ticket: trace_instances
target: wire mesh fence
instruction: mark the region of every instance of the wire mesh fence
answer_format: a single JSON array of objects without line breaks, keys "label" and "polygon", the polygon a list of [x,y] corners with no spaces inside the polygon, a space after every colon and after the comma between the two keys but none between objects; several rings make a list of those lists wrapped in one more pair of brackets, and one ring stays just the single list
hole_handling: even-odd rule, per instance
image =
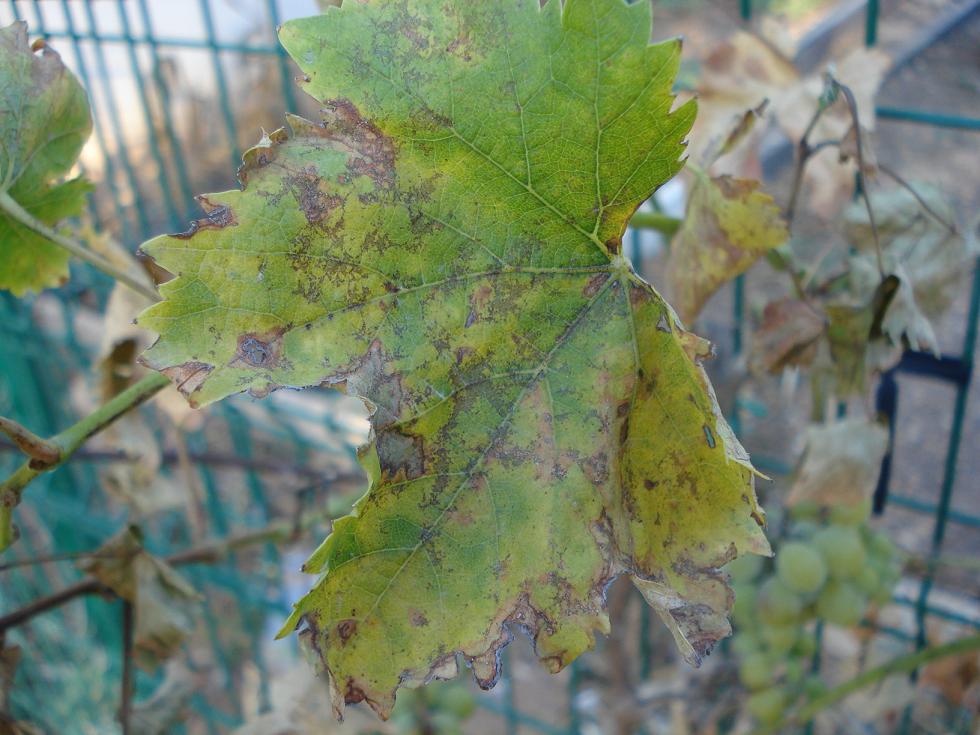
[{"label": "wire mesh fence", "polygon": [[[212,0],[71,2],[7,0],[0,6],[0,25],[23,18],[34,35],[50,39],[91,95],[96,126],[81,164],[99,186],[88,211],[93,224],[132,246],[156,233],[179,231],[198,214],[193,194],[230,187],[243,150],[265,129],[279,127],[282,109],[315,116],[315,107],[293,84],[297,71],[275,40],[274,28],[286,18],[317,12],[314,3],[266,1],[237,7]],[[163,501],[149,528],[148,548],[165,556],[204,538],[228,537],[325,502],[340,486],[356,485],[355,447],[367,427],[344,399],[317,391],[302,400],[226,400],[175,445],[167,418],[150,409],[143,413],[165,450],[156,461],[162,480],[195,487],[191,503]],[[208,650],[189,652],[189,665],[218,676],[221,686],[191,695],[191,706],[203,730],[185,722],[173,731],[227,732],[244,721],[248,708],[268,708],[277,658],[297,655],[293,643],[267,644],[304,580],[288,576],[302,561],[270,543],[254,553],[188,569],[187,576],[204,595],[202,607]],[[98,360],[99,330],[85,319],[105,310],[110,283],[92,271],[75,267],[70,285],[41,297],[19,300],[0,294],[0,413],[12,415],[41,433],[55,433],[81,412],[75,395]],[[19,672],[13,705],[28,710],[52,731],[103,732],[112,729],[120,671],[121,604],[91,597],[44,616],[15,636],[32,654]],[[907,380],[937,380],[953,388],[948,434],[934,501],[892,490],[893,452],[886,457],[874,504],[878,515],[897,507],[932,519],[927,555],[941,552],[951,528],[980,530],[980,516],[954,506],[958,463],[964,447],[980,305],[980,276],[974,273],[962,341],[956,353],[940,357],[909,351],[898,367],[881,377],[876,408],[890,420],[893,447],[900,438],[899,400]],[[84,451],[66,467],[41,480],[24,501],[18,559],[90,551],[126,522],[122,506],[106,503],[104,468],[121,457]],[[560,679],[562,690],[542,715],[541,702],[528,702],[510,673],[519,662],[505,660],[505,675],[496,694],[479,700],[504,732],[578,733],[589,730],[591,658],[586,656]],[[980,620],[936,602],[933,569],[928,568],[914,587],[901,587],[894,603],[913,611],[912,628],[883,630],[917,649],[926,646],[934,619],[980,628]],[[77,581],[80,574],[68,565],[18,567],[3,582],[3,606],[13,608]],[[980,131],[980,118],[938,110],[887,105],[876,110],[881,119],[967,131]],[[732,290],[729,360],[742,352],[747,283],[741,277]],[[644,678],[655,664],[654,644],[646,632],[656,624],[643,607],[636,650]],[[887,18],[876,0],[864,3],[865,41],[874,45]],[[139,693],[147,697],[163,683],[163,671],[138,676]],[[748,21],[758,9],[749,0],[731,0],[732,9]],[[626,239],[637,257],[645,234],[634,230]],[[762,456],[759,465],[772,474],[788,468]],[[5,470],[14,467],[15,456],[7,450],[0,455]],[[190,478],[180,454],[194,461]],[[236,628],[269,634],[235,635]],[[903,728],[913,731],[909,711]]]}]

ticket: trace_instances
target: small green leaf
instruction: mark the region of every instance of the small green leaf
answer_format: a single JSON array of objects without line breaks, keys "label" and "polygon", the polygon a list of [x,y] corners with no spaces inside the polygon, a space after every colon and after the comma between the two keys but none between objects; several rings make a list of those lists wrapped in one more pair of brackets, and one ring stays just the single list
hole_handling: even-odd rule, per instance
[{"label": "small green leaf", "polygon": [[191,401],[201,405],[244,390],[261,397],[275,388],[331,385],[363,398],[371,413],[372,443],[360,451],[371,488],[308,561],[306,571],[322,575],[282,630],[305,626],[302,636],[329,678],[338,715],[346,703],[366,701],[383,716],[390,712],[397,687],[454,675],[461,657],[488,688],[499,676],[499,652],[519,626],[530,633],[543,663],[555,672],[593,645],[595,632],[608,630],[604,592],[615,576],[630,575],[669,624],[689,659],[696,662],[727,629],[731,594],[719,569],[738,552],[768,553],[748,458],[722,417],[700,362],[710,351],[708,343],[684,331],[670,306],[633,271],[621,253],[621,237],[635,208],[679,169],[695,106],[672,109],[679,43],[649,44],[650,4],[605,0],[474,2],[461,0],[368,0],[285,25],[279,35],[325,112],[322,124],[295,118],[245,154],[241,190],[203,197],[207,215],[182,235],[156,238],[143,249],[177,277],[160,289],[165,299],[139,318],[161,338],[143,357],[148,365],[171,375]]},{"label": "small green leaf", "polygon": [[[91,185],[80,179],[58,183],[70,171],[91,131],[91,118],[87,97],[77,80],[63,64],[58,54],[42,42],[28,46],[27,24],[19,21],[0,30],[0,121],[0,192],[7,193],[29,213],[42,223],[53,226],[62,220],[80,214]],[[18,295],[61,284],[68,279],[68,252],[0,212],[0,287]]]}]

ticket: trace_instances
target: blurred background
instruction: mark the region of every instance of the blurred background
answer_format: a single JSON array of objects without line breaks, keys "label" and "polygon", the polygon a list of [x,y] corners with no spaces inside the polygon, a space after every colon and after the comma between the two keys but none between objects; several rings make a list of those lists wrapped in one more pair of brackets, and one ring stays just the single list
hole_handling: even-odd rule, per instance
[{"label": "blurred background", "polygon": [[[726,645],[698,671],[681,662],[665,628],[624,584],[610,592],[615,634],[563,673],[550,677],[536,663],[527,640],[519,635],[504,655],[506,676],[493,692],[480,692],[465,678],[403,698],[395,721],[382,725],[355,707],[344,725],[333,724],[325,688],[314,680],[293,639],[272,640],[291,605],[312,583],[299,566],[364,488],[354,451],[368,436],[363,405],[332,391],[279,392],[262,401],[239,396],[194,413],[165,398],[88,444],[66,467],[38,481],[17,511],[22,537],[0,567],[0,615],[64,589],[83,577],[71,555],[89,552],[137,517],[150,550],[167,558],[208,542],[302,525],[289,541],[225,546],[217,563],[183,563],[180,571],[202,597],[175,623],[185,636],[176,653],[150,657],[136,674],[136,733],[356,733],[360,732],[575,733],[623,732],[621,711],[631,710],[629,731],[684,734],[736,731],[741,692]],[[298,72],[276,44],[275,25],[322,9],[312,0],[0,0],[0,25],[26,19],[32,37],[47,38],[90,93],[96,128],[81,158],[81,171],[97,184],[84,224],[133,250],[152,234],[182,231],[199,213],[194,194],[234,188],[242,151],[282,124],[284,109],[315,118],[318,106],[293,81]],[[980,393],[971,378],[980,287],[974,273],[965,273],[946,315],[935,325],[943,357],[909,353],[876,387],[874,407],[894,426],[888,463],[875,495],[877,523],[911,557],[926,560],[941,552],[956,565],[908,564],[891,603],[856,633],[831,631],[822,638],[822,665],[832,682],[878,660],[980,629]],[[889,60],[876,99],[876,156],[908,179],[935,185],[952,201],[963,221],[974,220],[980,201],[980,3],[975,0],[662,0],[654,3],[654,38],[685,38],[680,89],[697,89],[705,60],[739,28],[753,29],[810,75],[866,44],[881,49]],[[109,308],[110,281],[90,268],[73,264],[72,280],[64,288],[19,300],[0,292],[0,411],[44,435],[57,432],[94,406],[120,352],[140,350],[145,339]],[[88,594],[8,631],[6,643],[21,646],[22,657],[5,697],[8,712],[44,733],[116,733],[122,655],[121,602]],[[808,408],[791,376],[745,380],[745,353],[762,306],[775,288],[773,275],[764,265],[716,294],[695,326],[718,347],[710,369],[721,400],[760,469],[775,479],[760,490],[775,508],[802,447]],[[858,695],[819,718],[816,733],[979,732],[980,674],[975,654],[941,662]],[[774,134],[765,138],[756,173],[782,204],[792,171],[793,142]],[[666,245],[656,232],[636,229],[625,238],[638,268],[657,286]],[[682,215],[687,194],[679,180],[661,190],[645,210]],[[817,238],[827,218],[802,214],[798,229]],[[11,471],[20,460],[9,445],[0,445],[0,470]]]}]

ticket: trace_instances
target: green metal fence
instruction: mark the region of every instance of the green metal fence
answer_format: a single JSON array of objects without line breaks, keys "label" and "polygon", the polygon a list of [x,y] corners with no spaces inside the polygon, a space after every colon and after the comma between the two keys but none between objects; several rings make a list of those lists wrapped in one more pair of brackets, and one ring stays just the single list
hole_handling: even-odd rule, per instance
[{"label": "green metal fence", "polygon": [[[282,14],[277,0],[267,0],[256,32],[226,39],[216,23],[230,9],[207,0],[180,4],[188,11],[187,27],[202,29],[198,36],[169,36],[158,31],[160,3],[143,0],[89,2],[5,0],[0,6],[0,24],[26,19],[34,35],[50,38],[93,97],[94,143],[100,191],[91,204],[91,218],[130,246],[160,231],[178,231],[196,215],[195,192],[212,190],[215,185],[197,170],[173,110],[174,87],[167,76],[169,53],[189,50],[202,56],[197,72],[211,81],[207,123],[229,175],[240,162],[241,148],[255,122],[240,119],[230,68],[242,59],[266,58],[282,102],[269,98],[269,109],[297,110],[303,103],[293,84],[294,69],[273,36]],[[287,464],[305,467],[311,456],[335,456],[340,467],[354,458],[348,430],[324,414],[306,412],[300,407],[268,404],[260,421],[250,416],[245,399],[230,399],[217,407],[211,421],[223,422],[224,430],[191,432],[187,449],[195,456],[211,534],[218,537],[268,522],[284,462],[255,460],[254,441],[269,439],[292,449]],[[106,731],[112,724],[120,675],[120,606],[95,597],[45,615],[12,637],[30,653],[18,676],[14,704],[55,732]],[[0,296],[0,410],[42,433],[54,433],[77,418],[68,398],[72,379],[92,369],[93,348],[82,340],[69,315],[79,300],[97,311],[104,309],[109,281],[86,267],[73,266],[72,281],[46,301]],[[189,568],[188,576],[207,596],[203,609],[213,648],[211,657],[224,672],[224,696],[193,696],[194,715],[213,733],[226,732],[244,719],[235,672],[246,660],[258,671],[260,708],[268,706],[270,677],[258,634],[245,647],[222,633],[230,599],[247,629],[261,631],[278,622],[290,606],[285,590],[231,558],[221,564]],[[962,442],[980,310],[980,275],[974,273],[967,326],[960,354],[955,357],[908,353],[896,369],[882,377],[877,399],[880,412],[895,417],[901,376],[921,376],[946,382],[956,388],[949,441],[936,504],[889,492],[891,455],[886,459],[875,501],[877,514],[894,505],[933,517],[932,552],[940,551],[951,525],[980,529],[980,517],[952,509],[957,461]],[[29,522],[15,554],[27,557],[92,550],[125,522],[122,512],[107,514],[96,468],[113,457],[82,454],[66,467],[35,483],[19,513]],[[583,723],[574,696],[589,673],[589,657],[571,668],[564,715],[555,725],[517,705],[509,665],[501,683],[502,696],[480,699],[481,705],[499,714],[502,732],[579,733]],[[78,579],[70,564],[20,567],[2,578],[3,607],[11,609]],[[932,604],[933,571],[930,567],[916,595],[895,600],[915,611],[915,632],[888,631],[920,649],[928,643],[927,622],[934,617],[980,628],[980,621]],[[925,109],[881,107],[880,118],[980,132],[980,120]],[[187,518],[175,511],[152,524],[148,547],[164,554],[188,546]],[[745,282],[741,277],[734,286],[733,354],[742,351]],[[881,19],[878,0],[867,0],[865,41],[875,44]],[[40,330],[37,310],[60,304],[60,330]],[[327,439],[311,441],[293,427],[297,419],[328,426]],[[124,120],[144,131],[145,148],[138,156],[128,146]],[[327,479],[313,470],[296,473],[296,489],[322,487]],[[266,569],[281,570],[285,562],[271,544],[259,556]],[[80,692],[51,692],[51,662],[64,662],[68,670],[53,684]],[[149,695],[160,682],[160,675],[139,674],[138,694]],[[117,88],[120,75],[136,85],[124,111]],[[752,0],[727,0],[748,20],[754,12]],[[646,637],[638,645],[648,675],[652,655]],[[13,452],[0,452],[0,470],[11,470],[16,460]],[[215,476],[231,467],[237,474],[230,487]],[[763,469],[772,473],[785,469],[762,459]],[[172,457],[164,461],[163,473],[176,472]],[[44,518],[44,525],[29,523],[32,513]],[[654,625],[644,607],[643,628]],[[638,233],[627,239],[637,253]],[[215,432],[228,439],[215,445]]]}]

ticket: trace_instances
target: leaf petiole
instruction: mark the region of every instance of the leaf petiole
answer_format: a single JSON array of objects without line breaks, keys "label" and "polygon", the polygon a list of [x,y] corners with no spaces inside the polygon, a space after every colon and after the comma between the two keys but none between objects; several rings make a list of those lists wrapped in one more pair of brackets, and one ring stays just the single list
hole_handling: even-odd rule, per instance
[{"label": "leaf petiole", "polygon": [[127,412],[146,401],[170,383],[170,379],[160,373],[153,372],[116,396],[102,406],[67,429],[46,441],[47,445],[56,449],[58,454],[54,461],[47,462],[31,459],[24,463],[0,485],[0,552],[6,550],[16,538],[12,520],[12,510],[19,502],[25,487],[38,476],[62,465],[83,443]]},{"label": "leaf petiole", "polygon": [[673,236],[679,229],[683,222],[681,218],[674,217],[657,212],[638,212],[630,219],[629,226],[634,228],[655,230],[668,237]]}]

